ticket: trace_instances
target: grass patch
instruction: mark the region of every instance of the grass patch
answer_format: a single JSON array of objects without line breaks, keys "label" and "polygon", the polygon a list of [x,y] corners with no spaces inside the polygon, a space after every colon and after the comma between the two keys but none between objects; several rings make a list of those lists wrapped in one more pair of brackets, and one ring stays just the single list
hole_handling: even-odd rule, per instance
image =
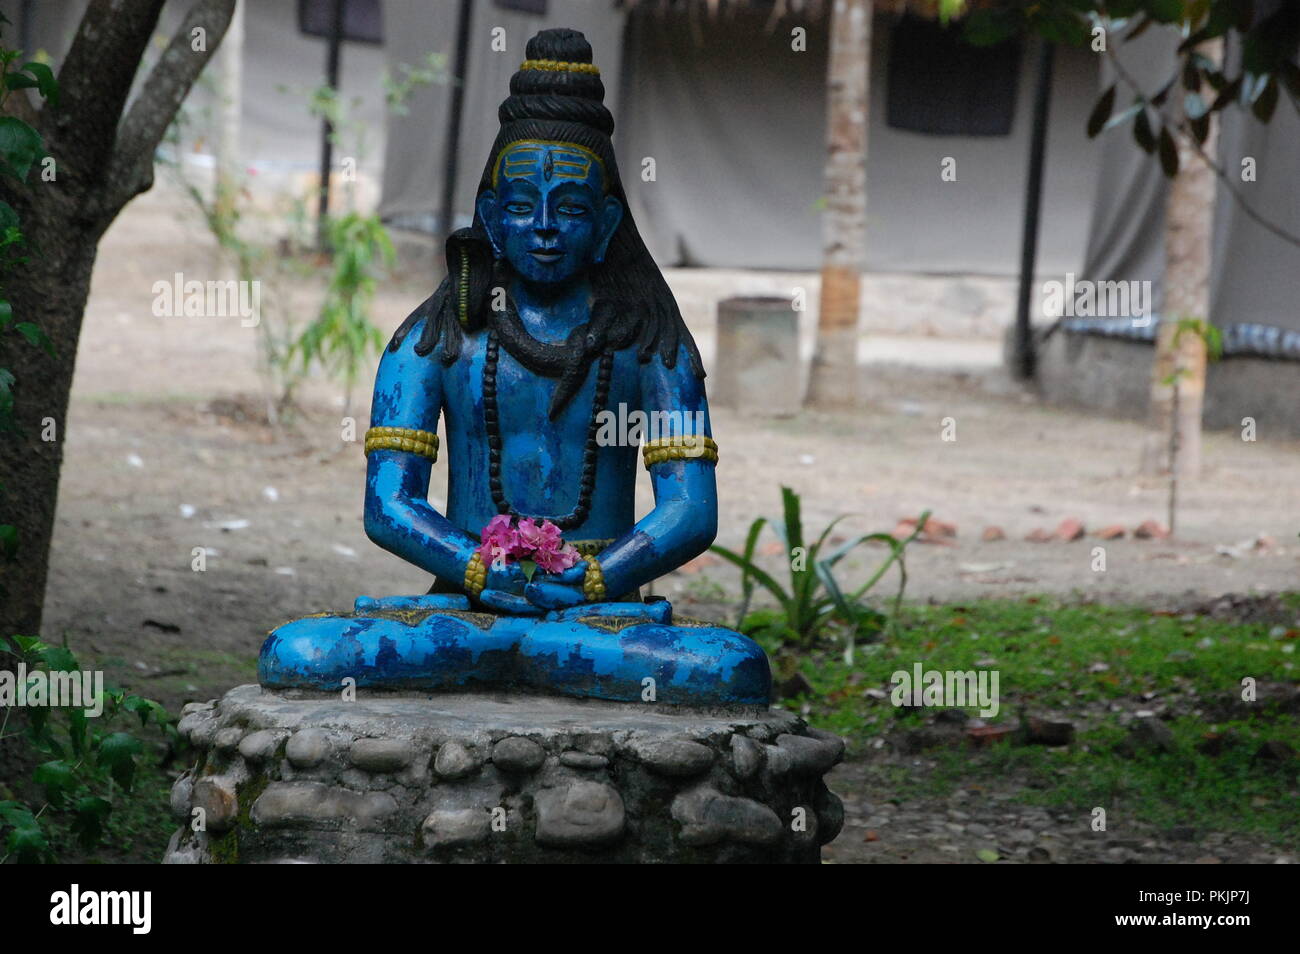
[{"label": "grass patch", "polygon": [[[958,606],[906,606],[899,632],[880,642],[858,647],[853,665],[845,664],[840,651],[805,655],[798,664],[816,691],[804,700],[811,723],[845,734],[856,751],[868,750],[874,739],[929,722],[934,711],[898,709],[867,690],[892,690],[891,675],[919,663],[927,670],[996,670],[999,674],[1000,710],[987,723],[1017,726],[1021,713],[1070,720],[1077,729],[1074,745],[1060,750],[1000,743],[986,749],[939,749],[926,753],[934,768],[922,777],[897,764],[883,767],[901,798],[946,795],[955,787],[1014,777],[1020,801],[1083,812],[1102,805],[1112,820],[1139,820],[1163,829],[1177,826],[1261,836],[1287,847],[1300,846],[1300,814],[1295,811],[1297,758],[1257,758],[1265,741],[1300,749],[1300,723],[1273,694],[1253,704],[1242,703],[1243,679],[1295,688],[1297,627],[1266,623],[1240,623],[1140,609],[1033,599],[1021,602],[980,601]],[[1172,750],[1128,757],[1115,751],[1135,711],[1154,709],[1173,733]],[[1209,733],[1229,740],[1215,756],[1197,749]]]}]

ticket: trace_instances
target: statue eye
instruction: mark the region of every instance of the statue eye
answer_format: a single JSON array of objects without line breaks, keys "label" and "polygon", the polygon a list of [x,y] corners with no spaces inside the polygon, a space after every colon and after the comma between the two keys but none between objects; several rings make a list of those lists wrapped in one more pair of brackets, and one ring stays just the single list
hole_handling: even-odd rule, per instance
[{"label": "statue eye", "polygon": [[559,211],[565,215],[578,216],[584,215],[589,211],[586,206],[572,203],[566,203],[559,206]]},{"label": "statue eye", "polygon": [[530,203],[516,201],[509,203],[505,206],[507,212],[513,215],[525,215],[532,211],[532,207]]}]

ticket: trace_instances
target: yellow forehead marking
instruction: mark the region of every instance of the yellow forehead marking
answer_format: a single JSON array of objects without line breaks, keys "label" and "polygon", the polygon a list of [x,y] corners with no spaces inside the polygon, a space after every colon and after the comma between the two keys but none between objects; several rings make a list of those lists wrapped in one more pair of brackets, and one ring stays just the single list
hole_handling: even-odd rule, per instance
[{"label": "yellow forehead marking", "polygon": [[525,177],[541,168],[548,149],[550,149],[550,164],[554,178],[583,180],[588,177],[593,165],[600,170],[602,187],[606,180],[604,165],[600,157],[587,148],[577,144],[556,141],[534,140],[522,140],[511,144],[501,151],[493,171],[492,184],[494,190],[498,188],[502,173],[508,178]]}]

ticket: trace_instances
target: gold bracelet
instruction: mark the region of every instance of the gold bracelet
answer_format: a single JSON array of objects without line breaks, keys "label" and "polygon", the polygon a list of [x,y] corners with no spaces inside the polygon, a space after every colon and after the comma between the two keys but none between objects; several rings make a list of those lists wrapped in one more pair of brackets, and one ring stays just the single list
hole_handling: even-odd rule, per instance
[{"label": "gold bracelet", "polygon": [[368,428],[364,438],[364,449],[366,456],[376,450],[389,450],[410,452],[436,462],[439,448],[439,437],[433,432],[407,428],[379,426]]},{"label": "gold bracelet", "polygon": [[487,570],[477,549],[471,557],[466,567],[464,579],[464,589],[474,597],[478,597],[485,587]]},{"label": "gold bracelet", "polygon": [[600,70],[593,64],[577,62],[544,59],[542,60],[526,60],[520,65],[520,70],[560,71],[586,73],[599,76]]},{"label": "gold bracelet", "polygon": [[714,440],[704,435],[688,435],[666,438],[661,438],[646,442],[642,448],[644,462],[647,469],[659,463],[674,460],[699,460],[716,465],[718,458],[718,446]]},{"label": "gold bracelet", "polygon": [[571,544],[584,559],[596,556],[614,542],[614,538],[606,538],[602,539],[574,540],[566,541]]},{"label": "gold bracelet", "polygon": [[606,596],[606,591],[602,568],[599,562],[594,556],[587,560],[587,565],[584,577],[583,592],[588,602],[598,602],[604,600]]}]

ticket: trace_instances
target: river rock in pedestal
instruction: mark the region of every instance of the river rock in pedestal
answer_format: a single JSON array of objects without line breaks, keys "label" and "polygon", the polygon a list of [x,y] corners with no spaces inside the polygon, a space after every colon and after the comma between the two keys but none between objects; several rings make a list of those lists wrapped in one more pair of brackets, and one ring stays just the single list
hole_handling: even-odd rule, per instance
[{"label": "river rock in pedestal", "polygon": [[199,749],[197,765],[176,783],[170,803],[180,825],[163,859],[168,863],[695,862],[815,863],[843,824],[843,807],[821,778],[843,756],[844,742],[779,709],[698,709],[535,696],[362,694],[354,701],[318,694],[270,691],[250,685],[231,690],[222,700],[186,706],[178,729]]}]

